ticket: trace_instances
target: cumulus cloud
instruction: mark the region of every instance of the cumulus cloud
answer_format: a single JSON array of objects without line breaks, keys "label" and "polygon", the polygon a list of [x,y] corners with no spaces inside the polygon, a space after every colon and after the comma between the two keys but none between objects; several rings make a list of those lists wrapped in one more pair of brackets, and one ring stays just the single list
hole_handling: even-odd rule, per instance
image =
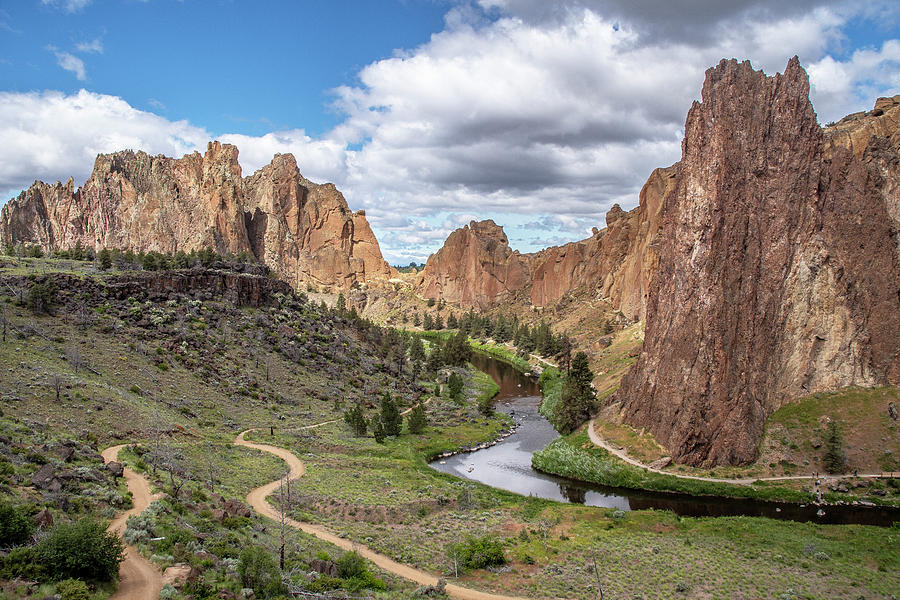
[{"label": "cumulus cloud", "polygon": [[5,191],[4,200],[36,179],[47,181],[64,180],[73,175],[79,184],[89,176],[96,155],[130,148],[176,156],[204,147],[210,138],[207,132],[184,121],[170,121],[151,113],[137,110],[120,98],[82,90],[70,96],[59,92],[43,92],[23,93],[0,92],[0,137],[5,141],[0,147],[0,189]]},{"label": "cumulus cloud", "polygon": [[[770,74],[780,71],[795,53],[810,72],[813,101],[822,122],[868,107],[876,96],[900,92],[900,40],[844,54],[845,30],[851,21],[882,22],[899,13],[896,3],[826,2],[822,0],[684,1],[573,0],[565,3],[539,0],[462,0],[447,12],[444,29],[419,47],[403,50],[360,69],[357,83],[334,89],[334,108],[344,116],[340,125],[317,139],[300,128],[254,136],[225,133],[218,138],[238,145],[245,175],[267,163],[275,152],[293,152],[304,175],[315,181],[335,181],[354,210],[364,208],[390,261],[421,260],[438,247],[449,232],[473,218],[492,218],[505,227],[513,246],[528,252],[541,244],[582,238],[605,223],[605,212],[616,202],[627,210],[637,204],[639,189],[654,168],[678,161],[686,111],[699,95],[705,70],[723,58],[747,59]],[[130,147],[176,155],[204,146],[213,135],[200,127],[136,110],[121,99],[82,91],[70,97],[52,93],[0,96],[0,134],[11,143],[0,149],[0,189],[23,187],[34,178],[86,177],[95,154]]]}]

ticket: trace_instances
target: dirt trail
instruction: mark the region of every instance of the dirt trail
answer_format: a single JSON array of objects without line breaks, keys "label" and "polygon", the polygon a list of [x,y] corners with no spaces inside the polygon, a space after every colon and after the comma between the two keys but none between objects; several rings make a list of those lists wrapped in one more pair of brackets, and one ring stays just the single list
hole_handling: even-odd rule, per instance
[{"label": "dirt trail", "polygon": [[[587,426],[589,439],[593,444],[606,450],[625,462],[651,472],[658,473],[684,479],[723,483],[738,485],[750,485],[757,481],[813,480],[824,477],[824,475],[803,475],[731,479],[696,476],[674,473],[651,467],[629,456],[625,450],[614,447],[599,435],[595,427],[595,419],[591,419]],[[827,475],[827,479],[878,478],[885,474],[860,473],[855,476],[851,474]]]},{"label": "dirt trail", "polygon": [[[287,519],[288,524],[320,539],[333,544],[345,550],[354,550],[382,569],[422,585],[433,585],[438,581],[438,577],[424,571],[405,565],[373,551],[366,546],[339,537],[320,526]],[[244,435],[254,430],[247,430],[238,435],[233,443],[272,454],[284,460],[289,465],[291,481],[305,475],[305,466],[294,454],[283,448],[247,441]],[[276,521],[280,520],[280,513],[265,499],[277,489],[281,482],[277,480],[250,491],[247,497],[247,501],[255,511]],[[473,590],[449,583],[446,588],[447,595],[460,600],[525,600],[524,598],[495,594]]]},{"label": "dirt trail", "polygon": [[[108,600],[157,600],[163,584],[161,573],[132,546],[126,546],[126,560],[120,564],[118,589]],[[108,529],[121,536],[125,528],[126,521],[129,516],[139,514],[148,507],[153,498],[150,492],[148,480],[126,467],[124,470],[127,486],[133,497],[133,507],[121,513],[113,519]],[[105,449],[101,454],[105,462],[116,461],[119,451],[126,445],[122,444]]]}]

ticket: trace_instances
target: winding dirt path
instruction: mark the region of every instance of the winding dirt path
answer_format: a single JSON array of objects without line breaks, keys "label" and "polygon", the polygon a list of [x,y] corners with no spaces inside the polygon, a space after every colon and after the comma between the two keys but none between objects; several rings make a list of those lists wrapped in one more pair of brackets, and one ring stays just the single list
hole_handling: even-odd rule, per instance
[{"label": "winding dirt path", "polygon": [[[345,550],[354,550],[382,569],[422,585],[433,585],[437,583],[438,577],[427,572],[402,564],[372,550],[365,546],[337,536],[320,526],[308,523],[304,523],[288,518],[286,523],[311,535],[335,545]],[[255,430],[251,429],[240,433],[234,440],[235,444],[275,455],[284,460],[289,465],[289,478],[294,481],[305,475],[305,465],[289,450],[274,446],[252,442],[245,439],[245,435]],[[260,514],[280,522],[281,514],[265,499],[279,487],[281,479],[251,490],[247,497],[247,503]],[[459,600],[526,600],[523,598],[482,592],[452,584],[447,584],[446,589],[448,595]]]},{"label": "winding dirt path", "polygon": [[[814,480],[823,478],[825,475],[803,475],[729,479],[697,476],[674,473],[652,467],[629,456],[625,450],[613,446],[599,435],[595,427],[595,419],[591,419],[587,426],[588,435],[590,440],[594,445],[604,449],[627,463],[651,472],[672,476],[677,478],[740,485],[750,485],[758,481]],[[851,474],[827,475],[827,479],[881,478],[884,473],[860,473],[855,476]]]},{"label": "winding dirt path", "polygon": [[[126,546],[125,561],[120,564],[118,589],[108,600],[156,600],[163,585],[161,573],[132,546]],[[154,498],[151,494],[148,481],[130,469],[124,468],[124,476],[129,490],[133,498],[133,507],[117,515],[110,524],[108,530],[116,533],[121,537],[128,517],[143,512]],[[116,460],[119,452],[126,444],[106,448],[101,454],[106,463]]]}]

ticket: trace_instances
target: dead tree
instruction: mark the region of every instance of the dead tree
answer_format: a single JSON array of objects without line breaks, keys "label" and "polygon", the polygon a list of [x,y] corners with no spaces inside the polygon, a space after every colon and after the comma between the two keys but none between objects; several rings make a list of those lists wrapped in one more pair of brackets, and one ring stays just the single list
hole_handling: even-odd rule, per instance
[{"label": "dead tree", "polygon": [[60,399],[62,387],[64,386],[64,380],[62,376],[58,374],[52,374],[49,379],[50,386],[54,389],[55,393],[57,403]]},{"label": "dead tree", "polygon": [[284,572],[285,556],[285,535],[287,516],[289,509],[291,495],[290,488],[290,473],[288,470],[282,478],[279,488],[280,527],[280,536],[281,540],[280,551],[280,569]]},{"label": "dead tree", "polygon": [[80,367],[84,367],[85,365],[84,359],[79,350],[74,346],[72,346],[67,349],[66,356],[69,363],[73,368],[77,376]]},{"label": "dead tree", "polygon": [[215,451],[210,441],[206,441],[206,462],[209,492],[214,494],[216,464],[215,455]]}]

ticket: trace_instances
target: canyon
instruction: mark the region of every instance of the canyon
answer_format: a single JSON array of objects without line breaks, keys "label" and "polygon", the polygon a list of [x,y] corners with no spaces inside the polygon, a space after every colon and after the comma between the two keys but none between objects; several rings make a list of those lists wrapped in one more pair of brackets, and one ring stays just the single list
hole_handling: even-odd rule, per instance
[{"label": "canyon", "polygon": [[[783,405],[804,395],[854,385],[900,384],[900,96],[878,99],[872,111],[854,114],[822,129],[810,102],[808,77],[795,57],[781,74],[769,77],[744,62],[725,60],[707,72],[701,98],[688,112],[680,162],[654,170],[641,190],[637,207],[627,212],[616,205],[607,213],[605,226],[586,239],[524,255],[512,249],[502,228],[492,221],[473,222],[451,233],[444,244],[408,282],[417,296],[440,300],[457,309],[500,310],[514,305],[554,318],[554,310],[568,298],[597,300],[629,322],[644,321],[644,340],[636,362],[611,400],[627,423],[652,433],[677,461],[693,465],[746,464],[755,460],[766,417]],[[398,275],[385,261],[363,211],[352,213],[333,184],[318,185],[302,177],[293,155],[279,155],[255,174],[242,178],[236,147],[212,141],[205,152],[174,159],[130,151],[98,156],[91,178],[77,191],[72,180],[52,185],[37,182],[5,206],[0,217],[0,243],[35,243],[47,250],[75,245],[169,252],[210,247],[223,254],[250,254],[291,287],[343,291],[365,287],[396,294],[393,284],[382,285]]]}]

